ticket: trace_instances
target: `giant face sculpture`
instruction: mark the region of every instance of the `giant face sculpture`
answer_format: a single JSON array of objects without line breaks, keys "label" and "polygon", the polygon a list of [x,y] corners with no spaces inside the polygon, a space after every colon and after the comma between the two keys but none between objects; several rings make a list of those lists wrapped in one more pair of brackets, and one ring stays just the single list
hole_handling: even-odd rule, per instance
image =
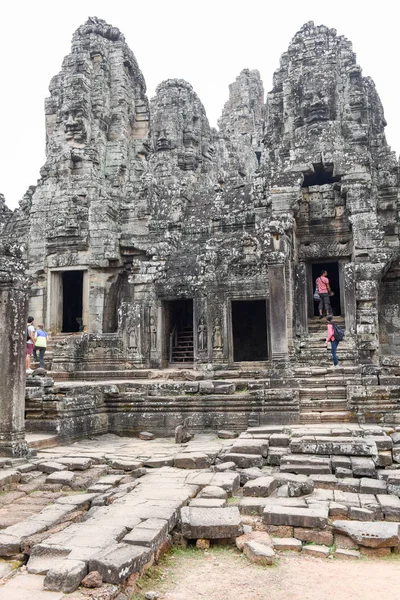
[{"label": "giant face sculpture", "polygon": [[210,129],[203,106],[192,88],[187,82],[180,80],[169,80],[162,83],[157,89],[157,94],[152,103],[153,120],[152,125],[152,142],[154,153],[159,153],[176,150],[176,163],[181,170],[188,171],[194,171],[204,162],[208,162],[213,160],[214,151],[211,145],[211,134]]},{"label": "giant face sculpture", "polygon": [[301,74],[297,80],[294,90],[295,128],[299,127],[304,125],[308,127],[316,127],[320,124],[327,121],[335,120],[336,116],[335,85],[333,78],[327,73],[318,73],[314,70]]},{"label": "giant face sculpture", "polygon": [[85,119],[83,111],[81,108],[69,108],[64,111],[63,117],[64,123],[65,139],[70,142],[73,141],[80,143],[84,143],[87,142],[87,128],[85,123]]}]

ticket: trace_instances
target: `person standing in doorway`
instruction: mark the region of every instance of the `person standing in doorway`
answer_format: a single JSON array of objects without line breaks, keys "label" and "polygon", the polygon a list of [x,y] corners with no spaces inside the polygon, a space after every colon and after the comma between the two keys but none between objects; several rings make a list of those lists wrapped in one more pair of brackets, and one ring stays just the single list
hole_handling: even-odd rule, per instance
[{"label": "person standing in doorway", "polygon": [[44,329],[41,323],[36,330],[36,337],[34,349],[33,353],[34,361],[37,362],[37,351],[39,351],[40,368],[44,369],[44,356],[46,351],[48,338],[48,333]]},{"label": "person standing in doorway", "polygon": [[319,318],[322,319],[324,315],[325,310],[325,316],[332,315],[332,310],[330,300],[330,296],[333,296],[333,292],[331,290],[329,281],[326,270],[322,270],[320,277],[317,278],[316,283],[318,291],[320,297],[319,306]]},{"label": "person standing in doorway", "polygon": [[335,339],[335,335],[333,323],[333,318],[330,314],[327,318],[327,329],[328,327],[326,343],[328,349],[328,343],[331,342],[331,350],[333,361],[334,367],[338,367],[339,361],[337,355],[337,349],[339,341]]},{"label": "person standing in doorway", "polygon": [[35,339],[35,329],[33,323],[35,317],[29,316],[27,321],[26,344],[26,373],[30,375],[33,371],[31,368],[31,359],[33,354]]}]

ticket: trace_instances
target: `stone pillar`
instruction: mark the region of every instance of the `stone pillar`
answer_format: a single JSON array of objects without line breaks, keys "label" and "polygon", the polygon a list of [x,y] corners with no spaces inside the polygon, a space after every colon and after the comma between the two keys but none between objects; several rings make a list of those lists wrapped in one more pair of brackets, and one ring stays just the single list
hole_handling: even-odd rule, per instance
[{"label": "stone pillar", "polygon": [[271,355],[272,360],[278,360],[287,359],[288,355],[287,324],[286,282],[285,271],[285,264],[270,264],[268,269],[269,281],[269,303],[270,321],[269,325],[270,329]]},{"label": "stone pillar", "polygon": [[25,272],[25,265],[21,258],[21,252],[18,246],[0,245],[0,336],[1,344],[0,379],[0,456],[19,457],[27,455],[29,450],[25,440],[24,418],[25,404],[25,362],[26,328],[28,293],[28,282]]},{"label": "stone pillar", "polygon": [[341,267],[342,269],[342,276],[341,281],[343,281],[344,287],[344,305],[342,305],[342,311],[345,315],[345,324],[346,332],[352,335],[356,333],[356,303],[355,280],[355,270],[353,261],[348,263],[342,263]]}]

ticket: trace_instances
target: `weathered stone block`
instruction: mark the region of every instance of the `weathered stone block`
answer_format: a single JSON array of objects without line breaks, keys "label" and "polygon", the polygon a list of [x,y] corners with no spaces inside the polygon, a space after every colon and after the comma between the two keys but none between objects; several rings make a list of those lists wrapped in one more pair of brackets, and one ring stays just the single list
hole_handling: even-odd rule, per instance
[{"label": "weathered stone block", "polygon": [[300,552],[302,549],[302,544],[300,540],[295,538],[281,538],[277,537],[272,539],[273,545],[274,550],[279,551],[291,551]]},{"label": "weathered stone block", "polygon": [[319,558],[326,558],[330,555],[330,551],[329,547],[322,545],[304,545],[303,548],[303,553],[307,555]]},{"label": "weathered stone block", "polygon": [[185,453],[177,454],[174,459],[174,465],[176,468],[187,469],[204,469],[209,467],[211,463],[210,457],[206,454],[199,452],[192,452],[190,453]]},{"label": "weathered stone block", "polygon": [[89,560],[89,571],[98,571],[102,577],[103,581],[107,583],[118,584],[125,580],[130,575],[135,572],[139,572],[142,567],[151,560],[153,554],[151,548],[144,547],[131,544],[121,543],[110,547],[100,552]]},{"label": "weathered stone block", "polygon": [[341,549],[339,548],[335,550],[334,555],[335,558],[345,560],[356,560],[361,558],[361,554],[359,551],[355,550],[351,550]]},{"label": "weathered stone block", "polygon": [[188,539],[196,539],[200,538],[213,539],[234,538],[242,534],[242,526],[240,520],[240,514],[237,507],[215,508],[210,508],[206,509],[193,507],[183,507],[181,511],[182,531],[182,535]]},{"label": "weathered stone block", "polygon": [[243,550],[245,544],[250,541],[255,541],[263,544],[267,546],[272,547],[273,545],[272,540],[270,536],[267,532],[263,531],[255,530],[257,531],[252,531],[248,533],[245,533],[236,538],[235,543],[239,550]]},{"label": "weathered stone block", "polygon": [[246,556],[250,561],[263,566],[268,565],[272,565],[274,562],[276,557],[275,553],[273,549],[265,545],[255,541],[249,541],[243,546],[243,551]]},{"label": "weathered stone block", "polygon": [[269,447],[288,447],[290,442],[290,436],[286,434],[278,433],[273,433],[269,438]]},{"label": "weathered stone block", "polygon": [[209,485],[211,486],[206,486],[198,493],[197,498],[212,499],[217,499],[215,498],[226,500],[228,496],[227,492],[223,488],[213,485]]},{"label": "weathered stone block", "polygon": [[244,485],[243,490],[243,495],[248,496],[265,497],[270,496],[273,491],[281,484],[277,479],[271,476],[269,477],[261,477],[248,482]]},{"label": "weathered stone block", "polygon": [[46,479],[46,483],[66,485],[71,486],[74,482],[76,478],[76,474],[72,471],[55,471],[49,475]]},{"label": "weathered stone block", "polygon": [[323,529],[328,524],[328,510],[323,508],[319,509],[288,507],[283,507],[279,506],[273,507],[265,506],[263,513],[263,522],[267,525],[287,525],[296,527],[313,528]]},{"label": "weathered stone block", "polygon": [[365,477],[376,478],[377,476],[375,468],[375,464],[371,458],[357,457],[351,457],[352,470],[355,477]]},{"label": "weathered stone block", "polygon": [[298,527],[294,527],[293,537],[304,542],[310,542],[321,545],[330,546],[332,545],[334,540],[332,531],[327,529],[325,530],[304,528]]},{"label": "weathered stone block", "polygon": [[239,468],[246,469],[254,467],[261,467],[263,464],[263,457],[259,454],[241,454],[233,452],[225,455],[226,460],[234,462]]},{"label": "weathered stone block", "polygon": [[83,578],[88,574],[87,564],[83,561],[71,560],[67,558],[53,568],[48,571],[44,581],[44,589],[48,590],[59,591],[66,593],[70,593],[77,589]]},{"label": "weathered stone block", "polygon": [[356,543],[361,546],[366,546],[372,548],[390,547],[399,545],[399,527],[397,523],[344,521],[337,520],[332,523],[333,530],[349,536]]},{"label": "weathered stone block", "polygon": [[362,478],[360,484],[360,493],[369,494],[382,494],[386,493],[387,485],[386,481],[382,480],[372,479],[366,478]]},{"label": "weathered stone block", "polygon": [[268,452],[268,441],[264,439],[242,439],[238,438],[234,443],[231,450],[231,453],[242,454],[256,455],[260,455],[267,458]]}]

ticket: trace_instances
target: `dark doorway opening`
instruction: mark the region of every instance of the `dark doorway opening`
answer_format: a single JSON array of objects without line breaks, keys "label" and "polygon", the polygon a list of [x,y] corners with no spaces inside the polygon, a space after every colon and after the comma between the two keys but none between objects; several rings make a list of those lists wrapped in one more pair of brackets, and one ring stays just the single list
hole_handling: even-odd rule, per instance
[{"label": "dark doorway opening", "polygon": [[333,172],[334,168],[333,164],[328,164],[316,163],[318,164],[313,164],[314,172],[304,173],[304,178],[303,182],[302,187],[317,186],[325,185],[334,183],[340,181],[341,177],[339,176],[333,176]]},{"label": "dark doorway opening", "polygon": [[164,304],[165,336],[165,345],[167,358],[169,363],[192,363],[194,355],[193,326],[193,299],[180,299],[182,300],[166,301]]},{"label": "dark doorway opening", "polygon": [[266,300],[254,300],[252,301],[232,301],[232,326],[234,357],[234,362],[249,361],[262,361],[268,358],[267,341]]},{"label": "dark doorway opening", "polygon": [[[337,262],[328,262],[326,263],[320,263],[312,264],[312,284],[313,294],[315,287],[317,278],[321,276],[321,271],[326,270],[328,279],[329,279],[331,289],[334,295],[330,297],[330,301],[333,313],[333,315],[337,316],[341,315],[340,290],[339,267]],[[319,303],[314,301],[314,316],[319,315],[319,308],[318,310]]]},{"label": "dark doorway opening", "polygon": [[63,295],[63,315],[62,332],[78,332],[83,330],[82,316],[83,292],[83,271],[66,271],[62,273]]}]

